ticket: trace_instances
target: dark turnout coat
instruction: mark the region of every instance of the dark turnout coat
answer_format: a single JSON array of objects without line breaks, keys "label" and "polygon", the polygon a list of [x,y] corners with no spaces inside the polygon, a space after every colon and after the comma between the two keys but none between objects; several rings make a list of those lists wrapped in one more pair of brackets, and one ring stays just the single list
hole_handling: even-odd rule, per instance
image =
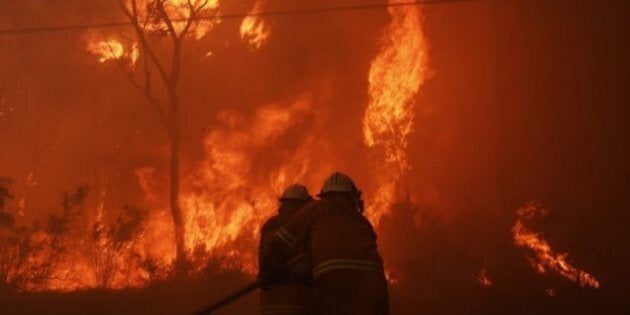
[{"label": "dark turnout coat", "polygon": [[[382,260],[377,250],[375,233],[371,224],[356,208],[350,199],[343,195],[333,195],[311,203],[301,209],[285,224],[276,230],[267,252],[261,255],[283,256],[285,260],[299,252],[301,248],[306,248],[312,262],[312,275],[313,285],[302,314],[313,315],[353,315],[385,315],[389,312],[387,285],[384,274]],[[282,266],[282,262],[270,265],[270,268]]]},{"label": "dark turnout coat", "polygon": [[[306,261],[305,261],[283,274],[283,276],[271,285],[265,288],[260,290],[261,314],[266,315],[297,315],[302,314],[302,307],[309,289],[306,283],[304,274],[309,272],[310,265],[305,267]],[[294,205],[283,205],[279,210],[277,215],[269,219],[261,228],[261,233],[259,251],[259,265],[262,266],[266,265],[265,259],[262,253],[266,252],[266,247],[269,243],[277,229],[287,222],[290,217],[296,213],[299,208]]]}]

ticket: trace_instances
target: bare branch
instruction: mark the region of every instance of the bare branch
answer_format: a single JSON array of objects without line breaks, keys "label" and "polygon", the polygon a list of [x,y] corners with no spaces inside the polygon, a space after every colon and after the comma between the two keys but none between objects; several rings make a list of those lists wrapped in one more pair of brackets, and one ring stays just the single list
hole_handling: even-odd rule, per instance
[{"label": "bare branch", "polygon": [[[130,70],[128,64],[120,58],[114,54],[113,47],[107,42],[110,52],[114,58],[121,70],[134,87],[142,91],[149,102],[156,111],[162,123],[170,134],[171,130],[171,125],[167,117],[164,112],[163,106],[153,93],[152,86],[152,70],[152,65],[155,65],[159,69],[161,65],[151,57],[151,53],[146,45],[142,45],[144,50],[149,57],[150,58],[142,58],[144,63],[145,84],[140,83]],[[146,23],[140,26],[137,19],[138,15],[137,5],[135,0],[132,1],[131,12],[124,3],[124,0],[119,0],[119,3],[127,16],[136,28],[136,32],[140,38],[140,41],[143,42],[146,27]],[[164,77],[162,78],[167,82]]]},{"label": "bare branch", "polygon": [[163,107],[159,100],[154,96],[152,91],[151,84],[151,71],[147,70],[151,63],[145,58],[145,85],[142,85],[126,67],[126,65],[119,57],[114,57],[122,71],[131,83],[135,87],[142,91],[145,96],[149,101],[156,111],[161,121],[169,133],[171,128],[170,123],[165,115]]},{"label": "bare branch", "polygon": [[167,27],[167,29],[171,37],[174,41],[176,41],[178,37],[178,35],[169,16],[168,15],[164,7],[164,0],[156,0],[157,7],[161,17],[164,21]]},{"label": "bare branch", "polygon": [[151,48],[148,43],[146,36],[145,29],[140,24],[138,18],[138,13],[136,0],[132,0],[132,6],[131,11],[125,4],[125,0],[118,0],[119,3],[123,11],[132,25],[145,52],[149,57],[158,70],[161,77],[165,84],[169,81],[169,76],[164,67],[159,60],[156,54]]},{"label": "bare branch", "polygon": [[[209,0],[204,0],[202,4],[197,7],[197,12],[199,12],[203,10],[209,3]],[[190,1],[189,2],[190,4]]]},{"label": "bare branch", "polygon": [[208,0],[204,1],[204,3],[196,8],[195,7],[191,0],[188,0],[187,3],[189,8],[190,14],[186,21],[186,23],[181,33],[180,34],[180,39],[185,37],[188,33],[191,27],[195,22],[197,18],[198,13],[201,12],[208,2]]},{"label": "bare branch", "polygon": [[184,11],[180,10],[178,6],[173,6],[173,9],[179,14],[179,18],[185,18],[187,16]]}]

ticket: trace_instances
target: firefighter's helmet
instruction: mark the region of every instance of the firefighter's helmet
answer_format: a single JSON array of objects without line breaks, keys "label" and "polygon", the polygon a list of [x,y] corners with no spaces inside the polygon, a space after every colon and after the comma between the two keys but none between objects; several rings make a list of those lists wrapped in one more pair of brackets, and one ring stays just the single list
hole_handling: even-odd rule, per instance
[{"label": "firefighter's helmet", "polygon": [[357,188],[352,179],[348,176],[342,173],[338,172],[334,172],[325,180],[323,186],[319,195],[323,195],[327,193],[334,192],[340,192],[351,193],[356,195],[360,195],[360,192]]},{"label": "firefighter's helmet", "polygon": [[311,195],[309,194],[307,189],[305,186],[297,184],[292,184],[286,188],[282,194],[279,199],[280,201],[289,200],[294,200],[309,201],[313,199]]}]

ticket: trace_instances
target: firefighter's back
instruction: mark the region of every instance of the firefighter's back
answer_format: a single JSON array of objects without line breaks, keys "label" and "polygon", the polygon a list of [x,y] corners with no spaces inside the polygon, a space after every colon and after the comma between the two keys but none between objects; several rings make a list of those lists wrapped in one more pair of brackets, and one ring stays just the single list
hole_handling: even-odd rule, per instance
[{"label": "firefighter's back", "polygon": [[332,194],[324,197],[315,206],[320,213],[311,228],[310,251],[314,268],[312,272],[314,284],[312,291],[306,304],[304,314],[311,315],[327,314],[331,315],[340,314],[348,314],[379,315],[388,314],[388,303],[387,284],[384,276],[382,260],[377,250],[376,243],[376,235],[370,223],[345,196]]},{"label": "firefighter's back", "polygon": [[[302,261],[298,261],[278,279],[271,285],[264,287],[260,292],[260,299],[261,305],[260,310],[263,315],[297,315],[302,314],[303,304],[309,290],[307,284],[309,281],[310,262],[306,254]],[[259,250],[259,264],[263,265],[268,263],[265,259],[263,254],[266,250],[273,235],[278,228],[287,223],[301,207],[312,199],[305,186],[299,185],[292,185],[287,187],[279,199],[280,203],[278,214],[272,217],[262,226]]]}]

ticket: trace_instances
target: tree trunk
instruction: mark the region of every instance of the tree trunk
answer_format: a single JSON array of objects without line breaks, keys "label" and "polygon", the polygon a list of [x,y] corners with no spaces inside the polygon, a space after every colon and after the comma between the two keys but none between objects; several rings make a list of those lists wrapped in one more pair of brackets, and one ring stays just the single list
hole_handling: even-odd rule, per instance
[{"label": "tree trunk", "polygon": [[180,176],[179,172],[180,154],[180,135],[178,117],[178,107],[176,94],[171,96],[172,110],[172,114],[170,138],[171,142],[170,151],[170,208],[173,220],[174,226],[176,249],[176,262],[175,260],[176,273],[179,274],[186,271],[187,267],[187,263],[185,247],[185,236],[184,219],[179,200],[180,188]]}]

